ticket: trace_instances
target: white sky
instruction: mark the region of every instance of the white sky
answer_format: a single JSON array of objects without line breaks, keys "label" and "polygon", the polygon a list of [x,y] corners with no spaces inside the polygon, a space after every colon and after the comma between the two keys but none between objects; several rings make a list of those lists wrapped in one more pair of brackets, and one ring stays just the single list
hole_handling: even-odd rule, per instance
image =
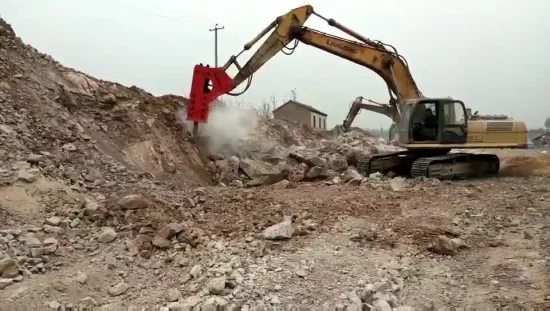
[{"label": "white sky", "polygon": [[[219,63],[223,63],[276,17],[297,6],[312,4],[318,13],[332,18],[366,36],[394,45],[408,61],[414,78],[424,95],[437,97],[452,96],[483,114],[511,114],[515,119],[527,121],[529,127],[542,127],[546,116],[550,116],[549,81],[550,62],[545,54],[550,50],[550,18],[545,18],[550,11],[550,2],[542,0],[397,0],[375,1],[345,0],[281,0],[275,1],[231,0],[190,1],[174,0],[0,0],[1,14],[25,42],[52,56],[66,66],[75,68],[99,78],[140,87],[156,95],[171,93],[187,96],[195,63],[214,63],[213,33],[207,30],[218,23],[226,28],[219,33]],[[386,85],[374,72],[302,43],[293,55],[278,54],[255,74],[252,87],[238,99],[259,104],[273,94],[281,100],[288,98],[290,90],[296,88],[299,101],[312,105],[329,114],[327,126],[339,125],[346,115],[350,103],[357,95],[387,103],[388,97]],[[364,112],[356,119],[355,126],[374,128],[390,126],[389,118],[370,112]],[[312,15],[306,26],[347,37]],[[238,60],[244,65],[249,54]]]}]

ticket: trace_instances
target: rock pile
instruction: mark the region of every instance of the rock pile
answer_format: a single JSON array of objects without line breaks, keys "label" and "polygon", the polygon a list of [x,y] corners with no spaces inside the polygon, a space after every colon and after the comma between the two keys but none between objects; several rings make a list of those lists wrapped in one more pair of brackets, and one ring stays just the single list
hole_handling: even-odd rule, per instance
[{"label": "rock pile", "polygon": [[[347,182],[359,183],[363,178],[354,168],[358,158],[366,155],[391,152],[401,150],[397,147],[385,144],[384,139],[371,137],[366,133],[359,131],[352,131],[338,136],[332,139],[321,139],[317,140],[297,139],[292,142],[300,142],[300,145],[277,145],[278,149],[272,148],[277,144],[266,138],[252,140],[259,147],[251,151],[250,156],[241,158],[236,155],[225,155],[221,154],[211,155],[211,161],[208,166],[210,170],[214,175],[217,182],[227,183],[237,187],[276,184],[280,187],[284,187],[300,181],[309,181],[329,179],[334,183]],[[284,121],[274,120],[273,122],[281,123]],[[249,139],[247,144],[251,144]]]},{"label": "rock pile", "polygon": [[[186,102],[183,98],[172,96],[155,97],[136,87],[127,88],[118,84],[98,80],[71,69],[65,68],[50,57],[25,44],[17,37],[9,24],[0,18],[0,182],[0,211],[2,215],[0,222],[0,281],[2,289],[32,276],[56,269],[64,257],[77,253],[94,255],[101,251],[101,245],[112,243],[129,232],[129,222],[122,220],[134,211],[148,207],[148,202],[141,194],[119,195],[137,188],[146,189],[159,188],[159,180],[172,181],[181,186],[204,185],[209,178],[196,147],[186,140],[176,120],[175,113]],[[187,242],[194,244],[199,235],[192,229]],[[150,239],[157,245],[163,245],[165,234]],[[107,209],[113,204],[119,209]],[[142,225],[135,230],[144,230]]]},{"label": "rock pile", "polygon": [[136,87],[127,88],[118,84],[98,80],[80,72],[64,67],[45,54],[40,53],[17,38],[9,25],[2,20],[0,24],[0,39],[3,43],[0,49],[0,105],[2,109],[0,116],[0,185],[10,185],[16,181],[31,182],[38,177],[45,176],[88,191],[106,188],[112,191],[122,189],[124,185],[137,183],[152,177],[163,179],[175,179],[185,183],[199,185],[209,177],[204,168],[198,151],[185,137],[175,115],[177,110],[187,102],[184,98],[173,96],[156,97]]}]

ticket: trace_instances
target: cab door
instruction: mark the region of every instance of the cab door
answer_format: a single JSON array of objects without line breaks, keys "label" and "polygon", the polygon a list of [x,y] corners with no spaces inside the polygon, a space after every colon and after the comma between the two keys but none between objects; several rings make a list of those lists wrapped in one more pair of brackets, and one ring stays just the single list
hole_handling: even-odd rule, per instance
[{"label": "cab door", "polygon": [[442,100],[438,102],[438,109],[439,115],[438,119],[439,123],[439,135],[438,139],[440,144],[464,144],[467,142],[468,126],[467,114],[464,103],[458,100]]}]

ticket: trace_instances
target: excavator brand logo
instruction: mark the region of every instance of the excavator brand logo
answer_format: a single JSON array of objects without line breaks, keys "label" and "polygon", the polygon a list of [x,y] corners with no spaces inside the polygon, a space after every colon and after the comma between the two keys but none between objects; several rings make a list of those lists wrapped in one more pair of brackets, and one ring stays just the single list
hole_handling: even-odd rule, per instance
[{"label": "excavator brand logo", "polygon": [[346,52],[352,53],[355,54],[357,53],[357,49],[343,44],[332,41],[329,39],[327,39],[327,45],[334,47],[335,47]]}]

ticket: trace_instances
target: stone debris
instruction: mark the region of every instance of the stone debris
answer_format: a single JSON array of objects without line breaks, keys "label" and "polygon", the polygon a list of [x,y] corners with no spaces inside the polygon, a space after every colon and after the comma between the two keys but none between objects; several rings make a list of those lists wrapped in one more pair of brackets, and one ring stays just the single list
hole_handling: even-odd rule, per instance
[{"label": "stone debris", "polygon": [[389,183],[390,186],[393,191],[404,191],[406,188],[406,181],[404,178],[400,177],[395,177],[390,180]]},{"label": "stone debris", "polygon": [[392,311],[392,307],[390,305],[387,301],[382,299],[377,299],[373,304],[374,307],[376,311]]},{"label": "stone debris", "polygon": [[438,235],[434,243],[428,247],[428,250],[438,254],[445,255],[453,255],[457,254],[459,250],[469,248],[469,247],[465,242],[458,238],[450,238],[446,236]]},{"label": "stone debris", "polygon": [[130,287],[127,283],[122,282],[110,287],[109,287],[108,291],[109,295],[114,296],[119,296],[125,293]]},{"label": "stone debris", "polygon": [[18,267],[17,269],[16,264],[14,260],[8,256],[7,256],[0,260],[0,273],[3,278],[13,278],[19,274]]},{"label": "stone debris", "polygon": [[169,290],[167,294],[167,301],[169,302],[173,302],[178,301],[181,295],[179,291],[180,290],[174,289],[173,288]]},{"label": "stone debris", "polygon": [[219,294],[223,294],[225,288],[226,282],[226,277],[224,276],[220,276],[222,277],[217,277],[210,280],[208,282],[206,285],[208,289],[209,292],[214,295]]},{"label": "stone debris", "polygon": [[294,230],[291,217],[285,215],[283,221],[267,228],[263,231],[263,235],[265,239],[270,240],[282,240],[291,239],[294,233]]},{"label": "stone debris", "polygon": [[24,182],[28,183],[32,183],[37,180],[36,176],[30,173],[25,170],[19,170],[18,172],[17,179]]},{"label": "stone debris", "polygon": [[88,278],[87,274],[83,272],[80,272],[76,275],[75,279],[76,279],[78,283],[83,284],[85,284],[87,282],[87,278]]},{"label": "stone debris", "polygon": [[117,236],[117,234],[114,228],[110,227],[104,227],[98,237],[98,241],[102,243],[107,243],[111,242],[115,240]]},{"label": "stone debris", "polygon": [[[247,152],[235,154],[234,149],[222,150],[215,154],[210,156],[211,162],[209,166],[212,173],[216,175],[215,180],[239,188],[247,186],[257,186],[265,184],[277,184],[282,180],[297,181],[312,181],[333,178],[338,175],[346,182],[353,184],[360,184],[363,178],[353,167],[360,157],[372,154],[402,150],[392,145],[387,145],[383,139],[374,138],[361,131],[353,131],[343,134],[332,139],[319,139],[319,137],[313,137],[309,140],[294,140],[290,143],[277,137],[272,128],[265,126],[261,134],[239,142],[243,146],[238,150],[247,150]],[[271,121],[277,124],[277,129],[282,132],[291,132],[291,125],[277,120]],[[265,156],[270,149],[276,155]],[[275,152],[273,146],[278,146]],[[250,149],[250,145],[256,146]],[[282,187],[280,183],[277,187]]]},{"label": "stone debris", "polygon": [[167,249],[171,247],[171,243],[170,240],[167,239],[157,235],[155,235],[151,243],[152,243],[152,245],[160,249]]},{"label": "stone debris", "polygon": [[131,210],[136,209],[145,208],[149,205],[148,204],[147,200],[140,195],[136,194],[134,194],[123,197],[116,203],[124,209],[128,209]]}]

